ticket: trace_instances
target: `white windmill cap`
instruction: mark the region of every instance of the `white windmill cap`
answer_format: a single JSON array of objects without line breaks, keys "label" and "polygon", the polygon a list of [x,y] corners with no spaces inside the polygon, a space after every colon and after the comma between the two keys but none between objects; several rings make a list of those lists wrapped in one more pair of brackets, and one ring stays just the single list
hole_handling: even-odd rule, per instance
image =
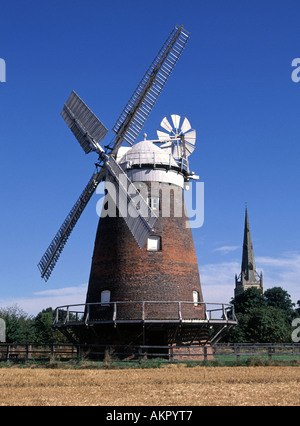
[{"label": "white windmill cap", "polygon": [[136,165],[149,164],[177,166],[177,165],[172,155],[159,147],[150,141],[144,140],[134,145],[128,150],[126,152],[120,160],[120,164],[127,162],[131,162],[131,165]]}]

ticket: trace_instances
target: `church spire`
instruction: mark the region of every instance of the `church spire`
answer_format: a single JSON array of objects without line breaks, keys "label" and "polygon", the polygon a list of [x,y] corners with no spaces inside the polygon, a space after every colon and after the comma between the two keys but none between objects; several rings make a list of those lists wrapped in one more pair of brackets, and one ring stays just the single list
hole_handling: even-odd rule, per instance
[{"label": "church spire", "polygon": [[251,281],[256,281],[256,272],[254,255],[252,242],[250,230],[249,220],[248,215],[247,206],[246,204],[245,217],[244,236],[243,245],[242,264],[241,271],[244,275],[246,280]]},{"label": "church spire", "polygon": [[245,214],[244,236],[243,245],[242,259],[241,272],[238,278],[236,274],[236,279],[235,296],[241,293],[250,287],[255,287],[261,289],[263,292],[263,287],[262,272],[259,276],[256,271],[253,247],[250,229],[248,213],[247,205],[246,203]]}]

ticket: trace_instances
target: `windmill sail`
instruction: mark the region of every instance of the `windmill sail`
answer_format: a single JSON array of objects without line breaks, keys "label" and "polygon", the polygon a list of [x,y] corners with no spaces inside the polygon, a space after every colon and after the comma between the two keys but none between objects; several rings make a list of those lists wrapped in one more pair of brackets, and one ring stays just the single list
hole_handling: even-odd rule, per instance
[{"label": "windmill sail", "polygon": [[[116,204],[121,214],[124,212],[123,217],[128,227],[140,248],[142,249],[146,243],[149,235],[153,229],[158,217],[145,200],[120,166],[111,156],[109,160],[106,164],[106,166],[109,172],[108,180],[115,183],[116,195]],[[128,189],[130,186],[130,195]],[[130,206],[134,211],[130,210]]]},{"label": "windmill sail", "polygon": [[69,213],[47,249],[38,264],[38,267],[41,273],[41,277],[47,281],[50,276],[53,269],[70,235],[83,211],[102,178],[103,173],[101,171],[93,174],[91,178],[78,199]]},{"label": "windmill sail", "polygon": [[81,99],[73,90],[70,96],[64,106],[61,114],[70,129],[87,155],[92,150],[99,152],[97,145],[106,135],[108,131],[106,128]]},{"label": "windmill sail", "polygon": [[[109,173],[108,180],[115,183],[116,193],[117,195],[116,200],[118,209],[122,212],[127,211],[123,217],[128,227],[141,249],[146,243],[147,239],[155,224],[158,218],[154,211],[150,207],[118,164],[111,156],[105,165]],[[105,173],[103,168],[101,171],[94,174],[71,210],[57,233],[39,262],[38,267],[41,273],[41,277],[47,281],[51,274],[70,235],[83,211]],[[131,215],[128,207],[130,203],[133,208],[139,207],[135,214]],[[129,185],[131,189],[130,196],[128,192]]]},{"label": "windmill sail", "polygon": [[115,124],[113,130],[117,135],[114,142],[117,149],[124,140],[130,145],[133,145],[149,114],[182,52],[190,36],[190,34],[181,26],[176,26],[173,30],[146,72]]}]

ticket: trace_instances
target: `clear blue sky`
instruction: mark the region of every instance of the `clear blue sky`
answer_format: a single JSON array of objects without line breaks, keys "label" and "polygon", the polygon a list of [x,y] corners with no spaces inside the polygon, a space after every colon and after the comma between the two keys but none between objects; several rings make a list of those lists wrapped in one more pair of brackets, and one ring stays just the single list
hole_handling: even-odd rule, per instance
[{"label": "clear blue sky", "polygon": [[248,208],[257,269],[264,272],[265,288],[280,285],[291,294],[293,303],[300,299],[299,195],[300,185],[300,85],[291,80],[291,61],[300,55],[300,5],[298,0],[258,1],[223,0],[201,1],[154,0],[150,2],[132,0],[123,1],[69,0],[55,1],[11,0],[0,5],[0,57],[6,61],[7,83],[0,83],[0,162],[1,207],[0,306],[9,306],[17,302],[27,313],[35,314],[43,308],[67,303],[84,302],[97,223],[96,206],[99,196],[95,194],[72,234],[59,262],[47,284],[40,279],[37,263],[91,175],[96,157],[91,154],[86,156],[60,116],[61,108],[73,88],[108,128],[112,127],[142,76],[175,24],[183,24],[192,35],[186,48],[144,127],[149,137],[153,137],[162,117],[174,113],[187,116],[197,132],[197,147],[191,158],[191,167],[205,184],[205,221],[203,227],[193,231],[205,301],[229,302],[233,294],[235,273],[240,273],[245,201]]}]

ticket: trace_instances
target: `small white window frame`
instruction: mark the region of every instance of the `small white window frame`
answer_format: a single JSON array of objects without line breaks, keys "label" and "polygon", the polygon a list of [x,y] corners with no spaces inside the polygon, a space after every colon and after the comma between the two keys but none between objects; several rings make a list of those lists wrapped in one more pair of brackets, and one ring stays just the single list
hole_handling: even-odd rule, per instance
[{"label": "small white window frame", "polygon": [[104,290],[102,291],[101,292],[101,306],[109,306],[110,302],[111,291],[109,290]]},{"label": "small white window frame", "polygon": [[194,306],[198,306],[199,302],[199,292],[197,291],[193,291],[193,298]]},{"label": "small white window frame", "polygon": [[159,236],[149,236],[147,240],[147,251],[160,251],[161,249],[161,237]]},{"label": "small white window frame", "polygon": [[147,204],[155,211],[159,211],[160,204],[160,200],[158,196],[152,196],[147,198]]}]

